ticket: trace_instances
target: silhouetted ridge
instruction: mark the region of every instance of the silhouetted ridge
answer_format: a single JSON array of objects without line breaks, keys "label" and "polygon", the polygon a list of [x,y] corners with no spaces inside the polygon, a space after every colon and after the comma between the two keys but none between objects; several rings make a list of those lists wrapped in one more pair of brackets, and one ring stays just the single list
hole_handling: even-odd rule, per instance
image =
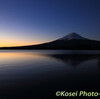
[{"label": "silhouetted ridge", "polygon": [[4,47],[0,48],[1,49],[59,49],[74,50],[100,50],[100,41],[92,40],[85,38],[76,33],[72,33],[68,34],[68,35],[56,40],[52,41],[53,42],[44,43],[36,45],[26,46],[11,47]]}]

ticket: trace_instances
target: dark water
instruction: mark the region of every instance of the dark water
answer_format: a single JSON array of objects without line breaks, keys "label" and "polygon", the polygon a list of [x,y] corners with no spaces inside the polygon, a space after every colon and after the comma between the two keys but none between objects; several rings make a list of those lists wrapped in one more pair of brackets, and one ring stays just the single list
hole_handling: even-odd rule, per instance
[{"label": "dark water", "polygon": [[78,90],[78,91],[82,90],[91,91],[100,91],[100,51],[76,51],[48,50],[17,50],[19,51],[13,50],[1,50],[0,53],[0,99],[48,99],[48,98],[52,99],[53,97],[59,99],[59,97],[55,97],[56,90],[57,91],[62,91],[60,90],[69,91],[74,91]]}]

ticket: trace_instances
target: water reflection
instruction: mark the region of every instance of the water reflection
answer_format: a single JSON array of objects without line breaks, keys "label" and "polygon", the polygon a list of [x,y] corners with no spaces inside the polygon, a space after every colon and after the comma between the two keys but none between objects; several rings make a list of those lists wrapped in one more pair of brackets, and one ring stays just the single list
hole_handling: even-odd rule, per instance
[{"label": "water reflection", "polygon": [[47,98],[54,95],[57,90],[66,90],[70,91],[77,90],[89,90],[95,91],[99,90],[100,76],[100,53],[99,51],[95,51],[91,53],[88,51],[84,51],[80,52],[78,51],[74,52],[70,51],[64,51],[58,50],[60,51],[54,50],[49,51],[47,50],[42,50],[44,51],[39,50],[13,51],[15,50],[9,51],[0,51],[0,99],[11,99],[11,97],[14,97],[14,99],[33,98],[37,98],[37,99],[41,98],[44,99],[43,97],[47,96]]},{"label": "water reflection", "polygon": [[96,54],[91,55],[93,54],[73,54],[75,55],[71,54],[49,54],[46,56],[54,58],[65,63],[70,66],[75,67],[76,67],[82,63],[83,63],[90,60],[95,60],[99,61],[97,62],[99,67],[100,65],[99,66],[100,62],[100,55]]}]

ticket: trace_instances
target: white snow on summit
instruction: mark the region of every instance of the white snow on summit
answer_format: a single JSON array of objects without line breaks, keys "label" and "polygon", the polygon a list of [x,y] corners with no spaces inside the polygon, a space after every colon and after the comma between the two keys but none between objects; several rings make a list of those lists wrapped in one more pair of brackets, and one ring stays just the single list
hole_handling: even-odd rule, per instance
[{"label": "white snow on summit", "polygon": [[63,37],[60,39],[58,40],[69,40],[76,39],[80,40],[84,40],[87,39],[81,36],[76,33],[71,33],[67,35],[68,36]]}]

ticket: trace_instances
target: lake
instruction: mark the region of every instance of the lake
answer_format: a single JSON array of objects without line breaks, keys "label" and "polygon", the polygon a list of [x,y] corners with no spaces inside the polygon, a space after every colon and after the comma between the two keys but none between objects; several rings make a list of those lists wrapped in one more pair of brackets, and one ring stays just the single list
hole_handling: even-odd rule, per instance
[{"label": "lake", "polygon": [[0,50],[0,99],[42,99],[46,98],[46,99],[54,97],[58,99],[60,97],[55,97],[56,90],[57,91],[78,91],[82,90],[91,91],[99,91],[100,93],[100,86],[99,88],[100,82],[100,51],[92,51],[87,50],[89,51],[83,50],[85,51],[61,50]]}]

